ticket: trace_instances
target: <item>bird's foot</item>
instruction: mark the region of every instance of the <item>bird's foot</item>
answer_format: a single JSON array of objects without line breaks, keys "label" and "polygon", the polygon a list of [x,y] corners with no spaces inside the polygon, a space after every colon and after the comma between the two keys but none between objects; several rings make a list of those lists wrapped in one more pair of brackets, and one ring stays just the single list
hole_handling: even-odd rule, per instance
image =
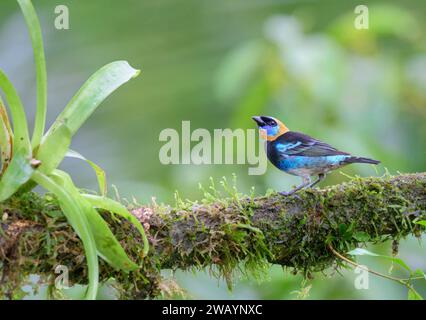
[{"label": "bird's foot", "polygon": [[294,194],[298,191],[300,190],[298,189],[294,189],[288,192],[284,191],[279,192],[280,195],[285,196],[289,196]]},{"label": "bird's foot", "polygon": [[284,196],[289,196],[294,194],[299,191],[313,186],[321,180],[319,179],[313,183],[312,183],[310,178],[308,177],[304,177],[303,179],[303,183],[297,186],[290,191],[288,192],[283,191],[278,193]]}]

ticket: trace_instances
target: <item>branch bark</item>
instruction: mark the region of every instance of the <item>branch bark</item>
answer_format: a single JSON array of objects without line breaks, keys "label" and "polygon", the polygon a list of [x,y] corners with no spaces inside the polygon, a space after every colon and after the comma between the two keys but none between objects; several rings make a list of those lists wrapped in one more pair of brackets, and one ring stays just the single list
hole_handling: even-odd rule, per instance
[{"label": "branch bark", "polygon": [[[127,222],[113,218],[107,213],[103,213],[117,237],[130,256],[142,266],[140,270],[126,275],[113,269],[101,262],[101,275],[103,280],[114,277],[120,285],[121,298],[142,298],[158,296],[165,287],[160,275],[160,269],[193,269],[209,268],[216,275],[229,280],[235,270],[257,274],[271,263],[289,267],[308,276],[336,265],[336,258],[328,248],[328,243],[341,253],[368,242],[376,243],[391,240],[397,241],[410,234],[419,236],[425,229],[414,221],[426,219],[426,172],[389,177],[355,178],[348,182],[323,189],[304,190],[289,198],[274,194],[252,199],[244,198],[220,199],[212,195],[200,203],[182,203],[177,207],[154,204],[131,208],[133,213],[143,224],[149,236],[151,247],[148,257],[141,259],[142,243],[136,230]],[[55,265],[62,264],[69,268],[73,282],[84,283],[87,273],[82,246],[77,236],[65,221],[55,200],[48,195],[43,197],[33,193],[26,193],[0,204],[3,215],[0,232],[0,293],[7,294],[16,290],[28,274],[35,273],[43,275],[45,281],[52,281]]]}]

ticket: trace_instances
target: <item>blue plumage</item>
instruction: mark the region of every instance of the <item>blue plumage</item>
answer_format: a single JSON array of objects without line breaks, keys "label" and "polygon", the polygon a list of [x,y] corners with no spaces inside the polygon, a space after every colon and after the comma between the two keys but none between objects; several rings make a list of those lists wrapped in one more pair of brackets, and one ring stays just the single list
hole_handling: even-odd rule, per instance
[{"label": "blue plumage", "polygon": [[[377,164],[381,162],[367,158],[353,156],[346,152],[340,151],[325,143],[301,133],[291,131],[282,123],[278,120],[271,117],[262,116],[253,118],[258,125],[262,135],[267,141],[266,146],[268,159],[278,168],[283,171],[290,174],[302,177],[303,183],[288,193],[283,192],[282,194],[288,195],[303,188],[311,187],[325,178],[325,174],[330,171],[351,163],[364,163]],[[318,175],[318,179],[312,183],[311,176]]]},{"label": "blue plumage", "polygon": [[300,175],[297,173],[304,171],[312,175],[318,174],[335,168],[341,165],[349,156],[341,155],[335,156],[308,157],[304,156],[289,156],[285,157],[277,162],[276,166],[280,169],[291,174]]}]

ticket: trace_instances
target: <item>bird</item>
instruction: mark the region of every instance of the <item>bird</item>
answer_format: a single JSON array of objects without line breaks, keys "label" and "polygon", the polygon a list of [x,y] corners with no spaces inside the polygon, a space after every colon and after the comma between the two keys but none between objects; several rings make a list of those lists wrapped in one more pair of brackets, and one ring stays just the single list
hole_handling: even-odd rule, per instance
[{"label": "bird", "polygon": [[[266,140],[266,152],[268,160],[277,168],[289,174],[301,177],[303,182],[288,192],[283,191],[279,192],[281,195],[288,196],[302,189],[311,188],[323,180],[328,172],[352,163],[364,163],[378,165],[380,161],[362,157],[354,156],[346,152],[340,151],[328,144],[302,133],[291,131],[280,121],[274,117],[266,116],[253,116],[252,118],[256,123],[260,131],[260,135],[262,139]],[[312,181],[312,176],[319,176],[316,180]]]}]

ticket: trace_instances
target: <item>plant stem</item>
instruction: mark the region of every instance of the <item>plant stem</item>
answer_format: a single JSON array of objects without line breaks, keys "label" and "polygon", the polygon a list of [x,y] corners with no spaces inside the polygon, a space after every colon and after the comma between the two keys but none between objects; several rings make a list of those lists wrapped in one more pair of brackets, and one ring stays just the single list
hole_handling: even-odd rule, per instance
[{"label": "plant stem", "polygon": [[355,267],[357,267],[366,271],[367,271],[372,274],[397,282],[404,285],[408,287],[410,286],[408,282],[408,281],[412,280],[416,280],[425,279],[422,277],[415,277],[406,279],[393,277],[388,275],[377,272],[355,262],[344,256],[338,252],[333,248],[331,244],[328,244],[328,247],[331,252],[337,257],[341,259]]}]

